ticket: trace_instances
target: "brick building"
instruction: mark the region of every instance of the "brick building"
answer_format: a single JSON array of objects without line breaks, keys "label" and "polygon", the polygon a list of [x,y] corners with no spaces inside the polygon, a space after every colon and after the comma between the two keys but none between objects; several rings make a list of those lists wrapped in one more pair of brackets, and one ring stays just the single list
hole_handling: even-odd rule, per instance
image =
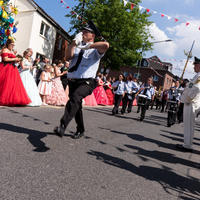
[{"label": "brick building", "polygon": [[114,77],[118,77],[119,74],[122,73],[126,76],[130,73],[141,82],[145,82],[146,81],[148,77],[152,77],[154,82],[154,86],[155,86],[158,88],[163,87],[163,89],[169,89],[171,86],[174,79],[174,75],[171,73],[172,65],[171,63],[163,62],[156,56],[152,56],[154,57],[147,58],[143,58],[139,67],[138,66],[134,67],[130,67],[126,66],[120,68],[120,71],[112,70],[109,72],[109,76]]}]

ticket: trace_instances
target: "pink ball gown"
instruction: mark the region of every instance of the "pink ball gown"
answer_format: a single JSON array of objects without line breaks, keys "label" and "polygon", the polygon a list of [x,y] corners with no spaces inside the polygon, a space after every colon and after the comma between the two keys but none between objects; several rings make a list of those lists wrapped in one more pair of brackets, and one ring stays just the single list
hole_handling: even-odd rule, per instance
[{"label": "pink ball gown", "polygon": [[92,94],[84,98],[84,105],[89,106],[97,106],[98,105],[94,95],[94,93],[92,93]]},{"label": "pink ball gown", "polygon": [[67,97],[63,87],[62,82],[61,83],[60,77],[57,77],[52,80],[52,85],[51,94],[47,96],[47,104],[57,106],[62,106],[66,105],[67,101]]}]

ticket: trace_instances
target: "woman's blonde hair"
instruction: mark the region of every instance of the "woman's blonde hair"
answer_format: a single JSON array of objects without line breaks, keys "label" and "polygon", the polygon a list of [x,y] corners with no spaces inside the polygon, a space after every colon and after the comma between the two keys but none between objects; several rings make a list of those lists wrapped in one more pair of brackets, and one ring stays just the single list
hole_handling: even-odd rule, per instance
[{"label": "woman's blonde hair", "polygon": [[44,67],[44,69],[51,69],[53,67],[49,64],[46,64]]}]

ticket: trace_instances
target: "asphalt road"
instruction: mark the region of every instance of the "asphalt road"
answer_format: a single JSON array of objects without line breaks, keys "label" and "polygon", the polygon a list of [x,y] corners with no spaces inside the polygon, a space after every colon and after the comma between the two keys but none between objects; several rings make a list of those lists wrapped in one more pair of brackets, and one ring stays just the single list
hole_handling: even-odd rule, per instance
[{"label": "asphalt road", "polygon": [[160,113],[154,110],[148,111],[144,122],[138,121],[139,117],[134,108],[132,113],[123,115],[111,116],[111,107],[84,107],[84,115],[86,130],[85,137],[78,140],[73,140],[70,136],[76,129],[74,121],[72,121],[67,129],[66,134],[62,139],[56,136],[52,132],[54,126],[57,126],[65,108],[47,107],[34,108],[28,107],[0,107],[0,200],[173,200],[177,199],[182,200],[196,200],[200,198],[200,121],[195,125],[194,153],[184,153],[176,150],[175,144],[182,143],[183,137],[183,124],[176,124],[171,128],[166,127],[166,113]]}]

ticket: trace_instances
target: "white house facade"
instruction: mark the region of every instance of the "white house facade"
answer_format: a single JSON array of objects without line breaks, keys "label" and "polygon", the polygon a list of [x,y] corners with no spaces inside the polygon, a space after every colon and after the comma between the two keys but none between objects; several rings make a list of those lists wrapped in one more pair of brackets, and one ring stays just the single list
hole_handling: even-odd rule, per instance
[{"label": "white house facade", "polygon": [[16,19],[14,20],[19,22],[17,26],[18,30],[14,35],[16,39],[16,46],[15,48],[19,54],[23,55],[24,50],[28,48],[32,48],[33,50],[33,58],[38,57],[42,55],[44,55],[51,60],[53,59],[54,50],[55,46],[56,38],[57,31],[60,35],[61,33],[66,40],[68,36],[68,34],[49,16],[32,0],[12,0],[12,3],[18,7],[19,12],[15,18]]}]

